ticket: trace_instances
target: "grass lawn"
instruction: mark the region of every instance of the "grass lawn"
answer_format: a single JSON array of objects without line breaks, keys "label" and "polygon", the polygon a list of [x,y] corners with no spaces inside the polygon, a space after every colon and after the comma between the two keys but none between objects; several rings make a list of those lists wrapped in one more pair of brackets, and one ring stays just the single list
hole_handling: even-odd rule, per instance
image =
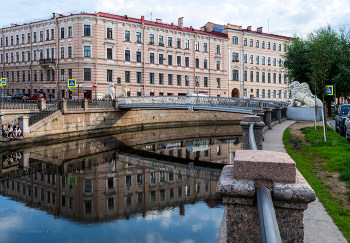
[{"label": "grass lawn", "polygon": [[[305,135],[306,144],[300,138],[291,136],[289,128],[284,131],[283,140],[285,147],[288,153],[294,160],[298,169],[302,174],[314,190],[317,196],[338,227],[344,235],[346,239],[350,242],[350,210],[344,207],[343,201],[332,195],[329,187],[325,183],[326,179],[319,176],[319,170],[330,172],[337,171],[340,173],[339,179],[347,182],[348,188],[350,188],[350,142],[347,141],[329,127],[328,132],[328,140],[326,143],[323,138],[323,130],[322,126],[318,126],[315,132],[313,127],[307,127],[300,129]],[[350,202],[350,195],[348,190],[348,199]]]}]

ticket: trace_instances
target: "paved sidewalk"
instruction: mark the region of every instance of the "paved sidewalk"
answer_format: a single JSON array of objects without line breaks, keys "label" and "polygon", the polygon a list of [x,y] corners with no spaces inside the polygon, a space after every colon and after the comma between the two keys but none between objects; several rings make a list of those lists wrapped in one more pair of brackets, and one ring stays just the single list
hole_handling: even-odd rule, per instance
[{"label": "paved sidewalk", "polygon": [[[344,237],[340,231],[317,198],[314,202],[310,203],[308,208],[305,212],[304,218],[305,228],[305,242],[308,243],[324,243],[347,243],[347,241]],[[267,130],[264,134],[263,150],[267,150],[281,152],[286,152],[283,143],[282,139],[284,130],[296,121],[287,120],[282,123],[275,125],[271,130]]]}]

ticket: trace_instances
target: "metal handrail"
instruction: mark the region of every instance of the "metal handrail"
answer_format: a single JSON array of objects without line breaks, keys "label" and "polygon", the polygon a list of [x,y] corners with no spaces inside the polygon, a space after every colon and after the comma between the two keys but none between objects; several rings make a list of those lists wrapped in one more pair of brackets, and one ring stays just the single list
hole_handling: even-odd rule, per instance
[{"label": "metal handrail", "polygon": [[249,127],[249,138],[250,150],[258,150],[257,147],[254,135],[254,123],[251,123]]}]

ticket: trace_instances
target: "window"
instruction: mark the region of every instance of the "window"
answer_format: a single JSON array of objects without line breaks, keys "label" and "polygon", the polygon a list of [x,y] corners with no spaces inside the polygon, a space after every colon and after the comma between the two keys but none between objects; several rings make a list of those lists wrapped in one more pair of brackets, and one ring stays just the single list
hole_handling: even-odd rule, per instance
[{"label": "window", "polygon": [[216,62],[216,69],[219,70],[220,70],[221,66],[221,62],[222,61],[218,60]]},{"label": "window", "polygon": [[[8,57],[8,53],[6,53],[5,56],[5,62],[8,63],[9,62]],[[22,61],[26,61],[24,59],[24,52],[22,52]]]},{"label": "window", "polygon": [[132,180],[131,175],[126,175],[125,179],[125,183],[126,187],[130,187],[132,184]]},{"label": "window", "polygon": [[256,57],[256,64],[259,64],[259,61],[260,59],[258,54]]},{"label": "window", "polygon": [[271,98],[271,90],[268,90],[267,96],[269,97],[267,98]]},{"label": "window", "polygon": [[25,36],[26,35],[22,34],[22,44],[24,44],[25,40]]},{"label": "window", "polygon": [[154,34],[150,34],[149,37],[149,42],[150,44],[154,44]]},{"label": "window", "polygon": [[208,87],[208,77],[204,77],[204,87]]},{"label": "window", "polygon": [[288,80],[286,75],[284,75],[284,84],[287,84]]},{"label": "window", "polygon": [[247,88],[244,88],[243,95],[245,97],[247,97]]},{"label": "window", "polygon": [[238,70],[233,70],[232,73],[232,80],[235,81],[239,81],[239,74]]},{"label": "window", "polygon": [[11,53],[11,62],[14,62],[14,55],[15,54]]},{"label": "window", "polygon": [[154,84],[155,83],[154,79],[155,79],[154,73],[150,73],[150,84]]},{"label": "window", "polygon": [[61,47],[61,58],[64,58],[64,47]]},{"label": "window", "polygon": [[207,59],[202,60],[204,61],[204,69],[208,69],[208,64]]},{"label": "window", "polygon": [[253,39],[250,39],[249,46],[252,47],[253,47]]},{"label": "window", "polygon": [[112,82],[113,80],[113,74],[112,70],[107,70],[107,80],[108,82]]},{"label": "window", "polygon": [[234,62],[238,62],[238,53],[233,52],[232,55],[232,61]]},{"label": "window", "polygon": [[159,35],[158,39],[159,39],[158,43],[160,46],[164,46],[164,37],[160,35]]},{"label": "window", "polygon": [[30,43],[30,33],[27,33],[27,43]]},{"label": "window", "polygon": [[49,37],[49,30],[46,30],[46,40],[47,40],[51,39]]},{"label": "window", "polygon": [[137,72],[137,81],[136,79],[137,83],[142,83],[142,73],[141,72]]},{"label": "window", "polygon": [[54,29],[51,29],[51,39],[54,39]]},{"label": "window", "polygon": [[151,172],[150,175],[150,183],[153,184],[156,182],[156,173],[155,172]]},{"label": "window", "polygon": [[199,68],[199,58],[197,58],[195,59],[196,67],[197,68]]},{"label": "window", "polygon": [[259,98],[260,97],[260,93],[259,89],[256,89],[256,97]]},{"label": "window", "polygon": [[68,58],[71,58],[72,56],[72,46],[68,46]]},{"label": "window", "polygon": [[277,83],[277,77],[276,73],[273,73],[273,83]]},{"label": "window", "polygon": [[[34,32],[33,35],[33,42],[37,42],[37,32]],[[40,34],[42,32],[41,30]],[[41,39],[40,41],[42,41]]]},{"label": "window", "polygon": [[256,40],[256,48],[259,48],[259,40]]},{"label": "window", "polygon": [[176,45],[177,48],[181,48],[181,39],[179,38],[177,38]]},{"label": "window", "polygon": [[219,54],[220,54],[220,45],[217,45],[216,48],[216,53]]},{"label": "window", "polygon": [[84,192],[87,193],[91,193],[92,191],[92,180],[90,179],[85,179],[85,183]]},{"label": "window", "polygon": [[265,49],[265,41],[262,41],[261,46],[262,49]]},{"label": "window", "polygon": [[150,63],[155,63],[154,57],[154,53],[150,53]]},{"label": "window", "polygon": [[168,55],[168,65],[172,65],[172,55]]},{"label": "window", "polygon": [[278,64],[281,68],[282,64],[282,61],[280,57],[278,60]]},{"label": "window", "polygon": [[164,84],[164,77],[163,73],[159,73],[159,84],[162,85]]},{"label": "window", "polygon": [[195,51],[199,51],[199,42],[197,40],[195,43]]},{"label": "window", "polygon": [[233,36],[232,39],[232,44],[234,44],[238,45],[238,37],[237,36]]},{"label": "window", "polygon": [[172,74],[168,74],[168,85],[172,85],[173,75]]},{"label": "window", "polygon": [[265,65],[265,56],[262,56],[262,65]]},{"label": "window", "polygon": [[125,83],[130,83],[130,71],[125,71]]},{"label": "window", "polygon": [[40,31],[40,42],[42,42],[44,38],[44,36],[43,31]]},{"label": "window", "polygon": [[87,81],[91,81],[91,69],[89,68],[84,68],[84,80]]},{"label": "window", "polygon": [[253,64],[253,63],[254,59],[253,61],[254,57],[253,55],[250,55],[250,63]]},{"label": "window", "polygon": [[276,43],[273,43],[273,50],[276,50]]},{"label": "window", "polygon": [[270,46],[270,42],[267,42],[267,49],[268,49],[272,48]]},{"label": "window", "polygon": [[125,34],[124,41],[130,41],[130,31],[125,30]]},{"label": "window", "polygon": [[[36,60],[37,60],[37,53],[36,52],[38,51],[34,50],[33,53],[33,59]],[[19,54],[17,51],[18,59],[17,61],[19,61]]]},{"label": "window", "polygon": [[204,43],[203,46],[203,50],[204,52],[208,52],[207,43]]},{"label": "window", "polygon": [[244,46],[247,46],[247,38],[244,38],[243,43]]},{"label": "window", "polygon": [[64,74],[65,70],[63,69],[61,69],[61,79],[63,82],[64,78]]},{"label": "window", "polygon": [[244,70],[243,73],[243,81],[247,81],[247,70]]},{"label": "window", "polygon": [[136,60],[137,62],[141,62],[141,51],[137,51],[136,54]]},{"label": "window", "polygon": [[113,39],[112,30],[112,28],[107,28],[107,38],[112,39]]},{"label": "window", "polygon": [[281,51],[281,44],[279,44],[278,47],[278,51]]},{"label": "window", "polygon": [[65,34],[64,31],[65,31],[63,26],[61,29],[61,37],[59,38],[64,38]]},{"label": "window", "polygon": [[189,67],[189,57],[185,57],[185,66],[188,67]]},{"label": "window", "polygon": [[136,41],[137,43],[141,43],[141,32],[136,32]]},{"label": "window", "polygon": [[[20,44],[19,43],[19,35],[16,35],[16,45]],[[2,37],[1,39],[1,47],[2,45]]]},{"label": "window", "polygon": [[172,37],[168,37],[168,46],[172,47]]},{"label": "window", "polygon": [[247,63],[247,54],[244,54],[244,63]]},{"label": "window", "polygon": [[273,66],[276,66],[276,58],[273,58]]},{"label": "window", "polygon": [[[22,71],[22,82],[25,82],[25,71]],[[50,81],[50,77],[48,75],[48,81]],[[49,70],[48,69],[48,71],[49,71]],[[8,75],[7,76],[8,78]]]},{"label": "window", "polygon": [[181,66],[181,56],[177,56],[177,66]]},{"label": "window", "polygon": [[262,83],[265,83],[265,72],[262,72]]},{"label": "window", "polygon": [[287,99],[287,90],[285,90],[284,93],[284,98]]},{"label": "window", "polygon": [[[34,70],[34,81],[37,81],[37,70]],[[20,81],[18,80],[19,78],[19,72],[17,72],[17,81]]]},{"label": "window", "polygon": [[279,84],[282,84],[282,74],[279,74],[278,77]]},{"label": "window", "polygon": [[84,36],[91,36],[91,26],[89,25],[84,25]]},{"label": "window", "polygon": [[271,65],[271,59],[272,58],[268,57],[268,65]]},{"label": "window", "polygon": [[216,83],[217,88],[220,88],[220,78],[217,78]]},{"label": "window", "polygon": [[[51,81],[50,80],[51,71],[49,70],[47,70],[47,76],[46,74],[47,78],[47,81]],[[24,70],[23,72],[23,77],[24,75]]]},{"label": "window", "polygon": [[181,75],[177,75],[177,85],[180,86],[181,86]]},{"label": "window", "polygon": [[276,94],[277,96],[276,90],[273,90],[273,98],[276,98]]},{"label": "window", "polygon": [[250,71],[250,81],[253,82],[254,80],[254,72],[252,71]]},{"label": "window", "polygon": [[262,98],[265,98],[265,89],[262,89]]},{"label": "window", "polygon": [[84,57],[90,57],[91,53],[90,52],[91,47],[89,46],[84,46]]},{"label": "window", "polygon": [[271,83],[271,73],[268,73],[268,83]]},{"label": "window", "polygon": [[[188,49],[190,48],[190,44],[189,40],[185,40],[185,49],[189,50]],[[198,45],[198,51],[199,49],[199,43]]]},{"label": "window", "polygon": [[125,61],[130,61],[130,50],[125,50]]},{"label": "window", "polygon": [[40,72],[40,81],[43,81],[44,79],[44,73],[42,69]]},{"label": "window", "polygon": [[287,51],[287,47],[284,43],[284,47],[283,48],[285,53]]},{"label": "window", "polygon": [[[112,48],[107,48],[107,59],[112,59]],[[129,59],[130,57],[130,50],[129,52]]]},{"label": "window", "polygon": [[258,72],[256,72],[256,82],[260,82],[260,75],[259,77],[260,73]]}]

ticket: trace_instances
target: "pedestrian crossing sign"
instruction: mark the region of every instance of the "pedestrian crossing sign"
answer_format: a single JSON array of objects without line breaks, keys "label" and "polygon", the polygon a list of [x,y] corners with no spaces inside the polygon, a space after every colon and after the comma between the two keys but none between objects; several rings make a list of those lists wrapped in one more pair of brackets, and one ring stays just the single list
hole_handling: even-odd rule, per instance
[{"label": "pedestrian crossing sign", "polygon": [[77,177],[75,176],[71,176],[69,177],[68,178],[68,185],[71,186],[77,186]]},{"label": "pedestrian crossing sign", "polygon": [[69,89],[70,91],[74,91],[74,87],[70,87]]},{"label": "pedestrian crossing sign", "polygon": [[0,86],[5,86],[6,84],[6,78],[1,78],[1,82]]},{"label": "pedestrian crossing sign", "polygon": [[326,95],[333,95],[333,85],[327,85],[326,88]]},{"label": "pedestrian crossing sign", "polygon": [[74,87],[72,88],[76,87],[76,80],[74,79],[68,79],[68,86],[69,88]]}]

